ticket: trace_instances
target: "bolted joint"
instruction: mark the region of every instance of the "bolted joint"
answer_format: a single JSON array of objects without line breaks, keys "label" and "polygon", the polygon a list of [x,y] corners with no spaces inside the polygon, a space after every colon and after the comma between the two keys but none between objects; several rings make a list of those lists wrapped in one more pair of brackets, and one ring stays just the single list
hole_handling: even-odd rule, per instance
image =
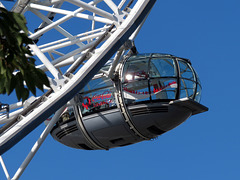
[{"label": "bolted joint", "polygon": [[70,79],[67,77],[63,75],[62,78],[58,79],[50,79],[49,82],[50,80],[50,85],[54,92],[56,92],[60,90],[60,88],[61,90],[63,86],[68,83]]}]

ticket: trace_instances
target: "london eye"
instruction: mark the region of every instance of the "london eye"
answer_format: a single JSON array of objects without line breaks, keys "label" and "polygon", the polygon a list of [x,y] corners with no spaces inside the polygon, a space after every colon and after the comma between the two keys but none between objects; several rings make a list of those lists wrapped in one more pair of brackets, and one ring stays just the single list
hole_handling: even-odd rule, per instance
[{"label": "london eye", "polygon": [[[29,21],[29,37],[36,43],[28,46],[39,63],[36,66],[47,73],[52,88],[46,88],[44,94],[38,97],[31,97],[25,103],[19,102],[10,105],[3,101],[0,110],[0,121],[3,125],[0,130],[0,155],[2,155],[14,146],[37,127],[45,121],[46,128],[37,142],[12,179],[18,179],[46,137],[50,132],[54,139],[69,147],[88,150],[107,149],[125,146],[145,140],[150,140],[178,126],[191,116],[209,110],[200,103],[202,87],[197,73],[192,66],[190,60],[172,55],[152,52],[142,54],[137,52],[134,41],[143,24],[154,5],[155,0],[116,0],[96,0],[87,2],[78,0],[33,0],[18,0],[11,11],[23,14],[27,17],[31,17]],[[1,163],[5,170],[5,166],[1,158]],[[7,178],[10,176],[5,171]]]}]

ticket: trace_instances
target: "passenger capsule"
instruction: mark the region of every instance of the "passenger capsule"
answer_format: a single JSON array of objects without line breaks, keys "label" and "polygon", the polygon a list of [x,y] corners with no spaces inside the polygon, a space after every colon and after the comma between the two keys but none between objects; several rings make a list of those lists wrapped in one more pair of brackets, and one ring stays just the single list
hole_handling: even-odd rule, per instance
[{"label": "passenger capsule", "polygon": [[[53,138],[63,144],[74,148],[90,150],[103,149],[108,149],[133,144],[144,140],[148,140],[156,137],[178,126],[191,116],[208,110],[208,108],[200,104],[201,92],[202,88],[197,74],[191,65],[191,62],[187,59],[177,57],[167,54],[143,54],[135,55],[125,59],[115,70],[115,77],[111,79],[105,76],[101,71],[75,96],[74,100],[76,105],[68,107],[61,116],[61,117],[51,132]],[[111,63],[102,68],[103,71],[108,71]]]}]

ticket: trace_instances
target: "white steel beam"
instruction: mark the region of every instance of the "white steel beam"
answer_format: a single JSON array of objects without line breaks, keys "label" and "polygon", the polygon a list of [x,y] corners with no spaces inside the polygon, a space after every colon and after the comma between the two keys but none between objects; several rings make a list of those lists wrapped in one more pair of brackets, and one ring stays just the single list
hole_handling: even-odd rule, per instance
[{"label": "white steel beam", "polygon": [[[66,85],[62,87],[59,91],[50,92],[51,94],[43,99],[45,101],[40,101],[37,107],[28,113],[21,115],[21,120],[5,131],[1,134],[0,139],[0,146],[1,154],[5,153],[9,148],[13,146],[21,139],[27,134],[35,128],[35,125],[39,125],[42,121],[58,109],[68,101],[73,98],[76,93],[81,89],[94,74],[96,72],[100,69],[100,65],[103,65],[107,60],[107,58],[111,57],[117,49],[121,45],[126,41],[134,29],[137,27],[144,16],[140,15],[145,15],[147,11],[150,11],[150,7],[152,7],[155,0],[139,0],[135,5],[128,16],[121,25],[119,25],[116,31],[110,35],[107,39],[101,46],[98,50],[98,52],[94,52],[91,57],[84,66],[80,68],[72,78],[68,81]],[[25,134],[21,134],[23,131]],[[15,138],[18,137],[18,139]]]},{"label": "white steel beam", "polygon": [[10,177],[4,162],[2,158],[2,156],[0,156],[0,162],[2,166],[4,172],[7,179],[8,180],[10,180]]},{"label": "white steel beam", "polygon": [[[23,107],[22,102],[19,102],[9,105],[9,110],[11,110],[22,107],[22,105]],[[0,110],[0,112],[3,112],[5,110]]]},{"label": "white steel beam", "polygon": [[[92,20],[92,23],[91,30],[94,30],[95,28],[95,20]],[[97,16],[96,15],[96,13],[93,13],[93,17]],[[95,5],[94,5],[95,7],[97,6]],[[110,22],[110,24],[111,24],[111,23]],[[92,39],[91,40],[92,42]]]},{"label": "white steel beam", "polygon": [[50,52],[56,54],[60,56],[64,56],[65,54],[55,50],[54,50]]},{"label": "white steel beam", "polygon": [[[49,25],[50,26],[44,27],[44,28],[29,36],[29,38],[35,39],[36,38],[40,36],[46,32],[52,29],[56,26],[63,23],[68,20],[72,18],[72,14],[69,15],[69,14],[65,16],[56,21]],[[79,13],[84,11],[84,9],[82,8],[80,8],[78,9],[72,12],[76,13]],[[87,3],[92,5],[101,1],[103,0],[97,0],[95,1]]]},{"label": "white steel beam", "polygon": [[[80,39],[69,40],[66,42],[61,43],[56,45],[53,45],[53,46],[42,49],[41,50],[42,53],[50,52],[54,50],[62,48],[76,44],[82,42],[95,38],[96,38],[102,35],[103,34],[105,33],[103,32],[99,32],[101,33],[95,33],[97,34],[90,35],[86,37],[78,38]],[[85,45],[80,47],[80,48],[85,49],[86,49],[85,46],[88,47],[89,47],[89,44],[87,44]],[[35,55],[35,53],[32,54]]]},{"label": "white steel beam", "polygon": [[[45,16],[41,13],[38,11],[34,9],[30,9],[31,13],[32,12],[40,18],[45,22],[48,24],[54,23],[49,19],[49,18]],[[60,33],[64,36],[70,39],[74,39],[74,36],[61,27],[59,26],[57,26],[53,27]],[[82,45],[81,43],[77,43],[77,44],[80,48]]]},{"label": "white steel beam", "polygon": [[[100,33],[102,32],[109,28],[109,26],[108,26],[101,28],[93,30],[94,31],[90,31],[83,33],[79,34],[73,37],[75,38],[79,38],[83,36],[86,37],[95,33]],[[67,41],[70,39],[68,38],[64,38],[59,40],[58,40],[48,43],[41,45],[37,46],[41,49],[44,48],[48,46],[53,46],[51,45],[59,44],[65,41]],[[98,34],[100,35],[102,34]]]},{"label": "white steel beam", "polygon": [[118,8],[121,9],[126,2],[128,0],[123,0],[119,3]]},{"label": "white steel beam", "polygon": [[12,179],[13,180],[17,180],[22,174],[34,156],[46,138],[52,129],[53,127],[59,119],[59,118],[61,114],[64,110],[66,107],[66,105],[65,105],[57,111],[46,127],[42,133],[39,138],[34,145],[28,155],[19,168]]},{"label": "white steel beam", "polygon": [[66,0],[69,2],[76,5],[84,8],[84,9],[97,14],[108,19],[113,20],[111,21],[116,21],[116,17],[114,15],[107,12],[103,10],[88,4],[82,1],[76,0]]},{"label": "white steel beam", "polygon": [[124,47],[123,45],[117,52],[113,60],[113,62],[110,67],[107,73],[108,76],[110,76],[108,77],[112,79],[114,75],[114,73],[113,75],[115,68],[116,70],[116,66],[117,66],[119,62],[122,58],[125,52]]},{"label": "white steel beam", "polygon": [[0,116],[0,124],[4,124],[10,122],[12,121],[10,120],[12,120],[23,111],[22,107],[21,109],[14,111],[9,114],[9,117],[5,116]]},{"label": "white steel beam", "polygon": [[110,8],[111,8],[113,12],[117,15],[121,14],[120,8],[119,10],[115,3],[111,0],[104,0],[104,1],[109,7]]},{"label": "white steel beam", "polygon": [[107,24],[112,24],[113,22],[113,21],[106,18],[98,17],[85,14],[81,13],[76,13],[68,10],[64,10],[50,7],[48,7],[36,4],[30,4],[29,7],[40,10],[48,11],[50,12],[66,15],[72,15],[70,16],[80,18],[88,20],[93,20]]},{"label": "white steel beam", "polygon": [[59,72],[51,63],[48,59],[41,51],[37,46],[36,44],[33,44],[29,45],[29,46],[34,53],[35,51],[35,53],[38,57],[43,63],[51,73],[54,77],[56,79],[63,79],[62,75]]},{"label": "white steel beam", "polygon": [[[79,53],[85,50],[90,48],[93,44],[96,41],[94,41],[88,44],[83,47],[80,47],[69,53],[56,59],[52,61],[51,60],[51,64],[53,64],[55,68],[55,65],[62,62],[63,61],[65,61],[69,59],[70,58],[74,60],[75,59],[79,57],[80,56],[81,56]],[[44,71],[47,71],[47,69],[45,65],[43,64],[36,67],[39,68]],[[78,56],[76,58],[75,55],[77,55]],[[80,55],[78,55],[76,54],[78,54]]]},{"label": "white steel beam", "polygon": [[0,7],[1,7],[6,9],[4,5],[3,6],[2,2],[0,2]]}]

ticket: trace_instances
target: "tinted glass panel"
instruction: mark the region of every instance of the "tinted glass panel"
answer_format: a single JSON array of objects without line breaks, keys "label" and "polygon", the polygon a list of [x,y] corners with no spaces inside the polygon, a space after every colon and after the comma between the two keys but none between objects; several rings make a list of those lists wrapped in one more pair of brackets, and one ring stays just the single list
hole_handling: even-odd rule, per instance
[{"label": "tinted glass panel", "polygon": [[90,91],[101,88],[110,87],[108,86],[113,86],[113,85],[112,81],[108,78],[107,79],[104,75],[103,77],[96,79],[92,80],[85,86],[81,92],[85,92]]},{"label": "tinted glass panel", "polygon": [[201,84],[199,77],[196,71],[193,69],[195,73],[197,81],[197,83]]},{"label": "tinted glass panel", "polygon": [[151,79],[150,84],[150,88],[152,100],[165,99],[174,99],[176,98],[177,88],[177,79],[173,78],[160,78],[158,79]]},{"label": "tinted glass panel", "polygon": [[192,80],[194,81],[195,80],[194,77],[192,70],[193,69],[191,69],[189,64],[183,61],[179,61],[180,73],[180,77]]},{"label": "tinted glass panel", "polygon": [[80,105],[82,114],[84,115],[86,114],[98,112],[104,110],[111,109],[111,108],[116,106],[115,100],[114,97],[114,91],[115,91],[112,86],[111,88],[106,88],[95,91],[91,91],[93,92],[79,94]]},{"label": "tinted glass panel", "polygon": [[134,55],[130,57],[129,57],[128,61],[136,60],[137,59],[141,60],[142,59],[149,59],[150,55],[151,54],[146,53],[148,54],[142,54]]},{"label": "tinted glass panel", "polygon": [[185,79],[184,79],[179,80],[181,81],[180,92],[180,98],[184,98],[187,97],[191,99],[193,99],[194,94],[196,86],[196,83],[192,81]]},{"label": "tinted glass panel", "polygon": [[129,83],[127,83],[123,84],[123,94],[125,101],[126,104],[133,104],[137,102],[150,100],[150,96],[148,86],[148,81],[146,80],[140,80],[142,81],[137,81]]},{"label": "tinted glass panel", "polygon": [[129,82],[139,80],[147,79],[148,77],[148,59],[143,59],[141,60],[135,60],[127,62],[125,65],[123,74],[124,74],[123,78],[123,82]]},{"label": "tinted glass panel", "polygon": [[159,59],[155,58],[151,60],[150,65],[150,77],[172,77],[176,76],[176,72],[174,62],[172,59]]}]

